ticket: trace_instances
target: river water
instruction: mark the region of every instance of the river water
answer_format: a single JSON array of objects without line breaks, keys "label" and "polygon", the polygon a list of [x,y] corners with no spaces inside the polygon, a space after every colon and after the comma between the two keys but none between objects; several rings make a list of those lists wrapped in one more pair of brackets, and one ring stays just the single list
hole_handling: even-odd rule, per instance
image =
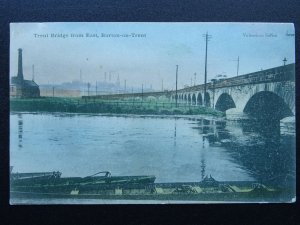
[{"label": "river water", "polygon": [[14,168],[14,172],[33,172],[56,171],[62,172],[62,176],[87,176],[100,171],[110,171],[114,176],[125,175],[156,175],[156,182],[188,182],[200,181],[206,176],[210,175],[218,181],[257,181],[287,186],[295,184],[295,133],[294,128],[286,125],[280,126],[279,122],[271,126],[249,120],[235,121],[224,118],[202,117],[128,116],[79,114],[68,114],[56,113],[52,114],[34,113],[10,113],[10,163]]}]

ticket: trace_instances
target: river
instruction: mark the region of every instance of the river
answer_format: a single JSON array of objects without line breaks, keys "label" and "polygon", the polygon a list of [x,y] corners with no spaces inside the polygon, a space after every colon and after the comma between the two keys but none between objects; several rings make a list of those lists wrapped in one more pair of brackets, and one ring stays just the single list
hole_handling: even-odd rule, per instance
[{"label": "river", "polygon": [[40,113],[10,113],[10,165],[14,166],[14,172],[61,171],[63,176],[87,176],[100,171],[109,171],[114,175],[156,175],[156,182],[189,182],[200,181],[206,176],[210,175],[218,181],[257,181],[282,185],[293,185],[295,181],[295,132],[293,127],[288,129],[277,124],[267,126],[247,120],[238,121],[221,118],[193,116],[187,117],[99,115],[86,114]]}]

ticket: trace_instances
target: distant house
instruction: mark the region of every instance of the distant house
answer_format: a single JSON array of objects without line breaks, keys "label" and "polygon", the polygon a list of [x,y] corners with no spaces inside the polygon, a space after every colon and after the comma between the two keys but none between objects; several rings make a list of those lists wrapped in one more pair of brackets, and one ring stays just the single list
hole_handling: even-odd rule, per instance
[{"label": "distant house", "polygon": [[38,85],[32,80],[24,80],[23,74],[22,57],[22,49],[18,49],[18,75],[11,78],[10,91],[10,96],[13,97],[20,97],[31,98],[40,97],[40,90]]}]

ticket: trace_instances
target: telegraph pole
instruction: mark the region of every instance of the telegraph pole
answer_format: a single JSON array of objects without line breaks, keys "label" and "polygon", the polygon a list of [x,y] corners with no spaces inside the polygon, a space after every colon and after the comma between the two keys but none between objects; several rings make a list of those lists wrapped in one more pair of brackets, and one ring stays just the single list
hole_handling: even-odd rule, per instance
[{"label": "telegraph pole", "polygon": [[82,70],[80,68],[80,83],[82,83]]},{"label": "telegraph pole", "polygon": [[196,71],[194,74],[194,87],[196,84]]},{"label": "telegraph pole", "polygon": [[34,63],[32,66],[32,81],[34,81]]},{"label": "telegraph pole", "polygon": [[177,107],[177,90],[178,76],[178,65],[176,65],[176,90],[175,95],[176,109]]},{"label": "telegraph pole", "polygon": [[88,89],[88,97],[89,95],[90,83],[88,81],[87,85]]},{"label": "telegraph pole", "polygon": [[237,64],[237,77],[239,73],[239,57],[238,55]]},{"label": "telegraph pole", "polygon": [[119,74],[118,72],[117,81],[117,86],[120,87],[120,81]]},{"label": "telegraph pole", "polygon": [[142,102],[143,100],[143,83],[142,85]]},{"label": "telegraph pole", "polygon": [[206,100],[205,96],[206,92],[207,78],[207,56],[208,42],[210,37],[211,39],[211,35],[208,35],[208,32],[205,32],[207,33],[202,36],[205,37],[206,46],[205,57],[205,73],[204,88],[204,104],[206,107]]},{"label": "telegraph pole", "polygon": [[126,80],[125,78],[124,85],[124,91],[126,94]]},{"label": "telegraph pole", "polygon": [[97,94],[97,80],[96,82],[96,96]]}]

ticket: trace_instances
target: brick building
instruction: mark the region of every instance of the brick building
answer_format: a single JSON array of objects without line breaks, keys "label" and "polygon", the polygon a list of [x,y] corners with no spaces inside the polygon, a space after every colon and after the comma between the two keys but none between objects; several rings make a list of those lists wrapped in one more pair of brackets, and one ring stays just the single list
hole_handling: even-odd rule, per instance
[{"label": "brick building", "polygon": [[11,78],[10,91],[10,96],[13,97],[18,97],[31,98],[40,97],[40,90],[38,85],[32,80],[25,80],[23,74],[22,55],[22,48],[18,49],[18,75]]}]

